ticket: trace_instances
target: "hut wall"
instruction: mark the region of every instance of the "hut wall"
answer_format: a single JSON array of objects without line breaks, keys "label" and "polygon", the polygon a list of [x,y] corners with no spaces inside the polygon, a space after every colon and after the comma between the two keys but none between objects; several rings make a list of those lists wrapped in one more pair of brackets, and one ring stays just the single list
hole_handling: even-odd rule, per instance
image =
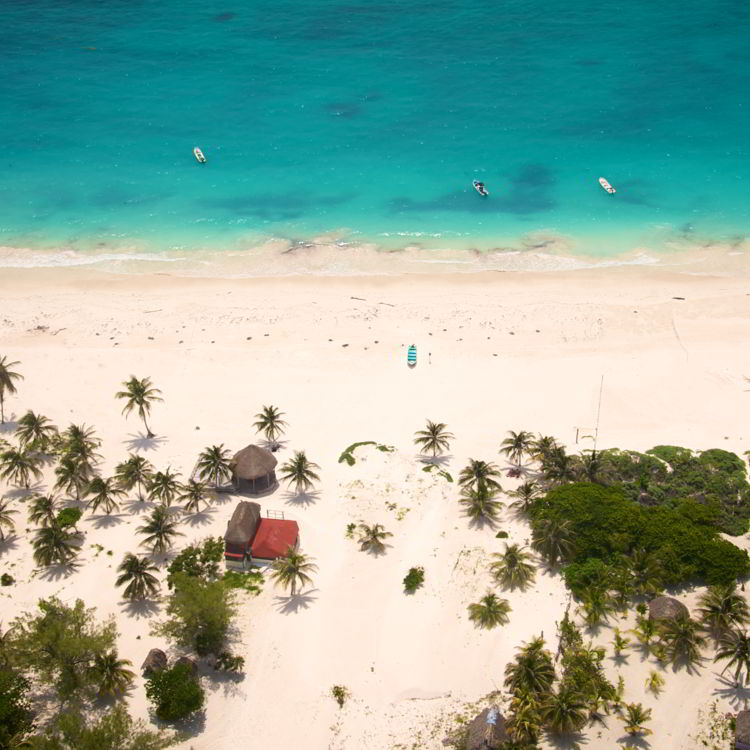
[{"label": "hut wall", "polygon": [[271,473],[253,480],[244,479],[234,476],[234,483],[236,490],[241,493],[254,494],[263,492],[276,485],[277,482],[274,471],[269,472]]}]

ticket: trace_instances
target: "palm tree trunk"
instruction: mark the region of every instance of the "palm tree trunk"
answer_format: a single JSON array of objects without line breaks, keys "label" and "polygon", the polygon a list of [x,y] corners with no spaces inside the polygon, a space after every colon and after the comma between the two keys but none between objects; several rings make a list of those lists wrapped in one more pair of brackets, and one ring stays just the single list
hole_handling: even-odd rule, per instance
[{"label": "palm tree trunk", "polygon": [[0,391],[0,424],[4,424],[4,392],[1,388]]},{"label": "palm tree trunk", "polygon": [[147,431],[147,437],[150,438],[154,437],[154,435],[151,431],[148,425],[146,418],[145,413],[142,413],[142,417]]}]

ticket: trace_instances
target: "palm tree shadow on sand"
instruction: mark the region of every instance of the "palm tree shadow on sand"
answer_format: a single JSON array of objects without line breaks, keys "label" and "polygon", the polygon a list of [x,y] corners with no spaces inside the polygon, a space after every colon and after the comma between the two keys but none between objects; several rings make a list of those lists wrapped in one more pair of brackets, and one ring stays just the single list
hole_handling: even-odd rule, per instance
[{"label": "palm tree shadow on sand", "polygon": [[42,494],[44,489],[44,485],[38,482],[26,488],[24,487],[17,487],[6,491],[2,494],[7,498],[14,499],[21,499],[29,497],[33,495]]},{"label": "palm tree shadow on sand", "polygon": [[0,557],[9,552],[17,551],[18,545],[18,541],[19,537],[14,533],[11,533],[6,535],[4,539],[0,543]]},{"label": "palm tree shadow on sand", "polygon": [[447,454],[439,455],[434,457],[425,455],[417,452],[414,457],[416,461],[424,466],[432,465],[437,468],[441,468],[450,463],[453,458],[453,454]]},{"label": "palm tree shadow on sand", "polygon": [[297,612],[301,609],[307,609],[311,604],[317,600],[317,596],[313,596],[314,592],[319,591],[316,589],[310,589],[309,591],[296,593],[292,595],[285,596],[277,595],[274,598],[274,606],[281,614],[293,614]]},{"label": "palm tree shadow on sand", "polygon": [[148,500],[142,500],[135,499],[133,500],[128,500],[123,502],[121,506],[124,511],[131,514],[139,514],[144,511],[148,510],[152,510],[156,507],[156,503]]},{"label": "palm tree shadow on sand", "polygon": [[737,685],[729,678],[717,673],[717,678],[723,687],[717,687],[713,690],[713,694],[719,696],[730,703],[734,709],[738,710],[747,708],[748,702],[750,699],[750,685]]},{"label": "palm tree shadow on sand", "polygon": [[302,492],[298,493],[289,491],[285,495],[285,504],[300,507],[306,507],[315,504],[319,497],[319,491],[314,490],[312,491]]},{"label": "palm tree shadow on sand", "polygon": [[651,746],[645,736],[638,734],[633,735],[627,734],[617,739],[618,746],[624,750],[627,749],[637,750],[635,749],[648,750]]},{"label": "palm tree shadow on sand", "polygon": [[182,519],[185,524],[194,527],[204,526],[210,524],[218,511],[212,507],[208,507],[199,512],[185,514]]},{"label": "palm tree shadow on sand", "polygon": [[168,441],[166,437],[158,436],[149,437],[139,432],[138,435],[130,434],[128,438],[123,442],[129,451],[151,451],[155,450]]},{"label": "palm tree shadow on sand", "polygon": [[497,529],[499,525],[499,520],[489,518],[485,516],[476,517],[472,517],[469,512],[463,511],[462,516],[469,519],[468,527],[472,529],[481,530],[487,528],[493,531]]},{"label": "palm tree shadow on sand", "polygon": [[550,744],[559,750],[578,750],[589,743],[585,735],[579,732],[569,734],[561,735],[556,735],[551,733],[547,733],[547,738]]},{"label": "palm tree shadow on sand", "polygon": [[120,603],[121,611],[125,614],[137,620],[150,617],[159,613],[161,609],[161,602],[156,599],[148,599],[128,600],[124,600]]},{"label": "palm tree shadow on sand", "polygon": [[79,570],[81,566],[80,562],[74,560],[67,563],[51,565],[44,568],[39,575],[39,578],[48,581],[58,581],[68,577]]},{"label": "palm tree shadow on sand", "polygon": [[8,419],[6,419],[4,423],[0,424],[0,434],[12,433],[16,431],[18,424],[15,413],[12,413]]},{"label": "palm tree shadow on sand", "polygon": [[126,517],[125,513],[121,513],[117,514],[99,514],[90,516],[88,520],[91,522],[94,527],[98,529],[103,528],[109,528],[121,524]]}]

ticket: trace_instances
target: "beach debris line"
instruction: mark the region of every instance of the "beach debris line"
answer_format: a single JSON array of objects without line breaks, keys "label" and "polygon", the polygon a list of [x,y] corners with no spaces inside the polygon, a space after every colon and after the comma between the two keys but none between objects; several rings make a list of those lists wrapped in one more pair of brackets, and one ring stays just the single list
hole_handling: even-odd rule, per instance
[{"label": "beach debris line", "polygon": [[607,193],[612,194],[616,192],[615,188],[603,177],[599,177],[598,181],[601,186]]}]

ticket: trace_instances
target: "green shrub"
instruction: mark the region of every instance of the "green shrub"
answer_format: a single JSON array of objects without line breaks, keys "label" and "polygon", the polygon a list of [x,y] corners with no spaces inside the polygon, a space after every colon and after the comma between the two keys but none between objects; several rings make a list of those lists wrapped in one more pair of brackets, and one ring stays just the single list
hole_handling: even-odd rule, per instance
[{"label": "green shrub", "polygon": [[58,512],[56,519],[58,526],[62,528],[75,527],[82,516],[82,511],[78,508],[64,508]]},{"label": "green shrub", "polygon": [[421,588],[424,582],[424,569],[421,567],[411,567],[403,581],[404,588],[406,593],[414,593],[417,589]]},{"label": "green shrub", "polygon": [[9,586],[15,583],[15,579],[11,575],[7,573],[3,573],[0,577],[0,584],[3,586]]},{"label": "green shrub", "polygon": [[175,576],[182,574],[210,581],[220,578],[224,552],[224,540],[220,537],[210,537],[200,542],[194,543],[181,551],[174,559],[168,567],[167,583],[171,590],[174,585]]},{"label": "green shrub", "polygon": [[10,742],[14,737],[18,738],[32,729],[32,713],[28,694],[30,685],[28,681],[21,675],[3,667],[0,671],[0,748],[10,748],[16,746]]},{"label": "green shrub", "polygon": [[495,537],[499,539],[504,539],[509,538],[509,535],[507,531],[506,531],[501,530],[496,533]]},{"label": "green shrub", "polygon": [[256,595],[260,593],[263,581],[263,574],[257,570],[251,570],[243,572],[232,570],[226,570],[222,579],[225,585],[232,589],[240,589]]},{"label": "green shrub", "polygon": [[591,583],[614,587],[613,581],[628,571],[626,556],[639,547],[654,557],[660,566],[661,585],[674,585],[696,580],[709,584],[730,583],[750,571],[748,554],[720,537],[715,527],[709,524],[710,511],[693,500],[682,500],[674,507],[646,507],[628,498],[622,488],[583,483],[574,483],[555,488],[537,502],[532,511],[532,529],[541,532],[545,520],[568,521],[574,546],[566,560],[565,578],[572,590],[580,590]]},{"label": "green shrub", "polygon": [[188,665],[184,664],[178,664],[170,668],[155,672],[146,680],[146,694],[148,698],[154,705],[156,716],[165,721],[178,721],[201,709],[204,704],[204,692]]},{"label": "green shrub", "polygon": [[233,655],[229,652],[225,651],[218,655],[214,664],[214,669],[230,672],[238,672],[243,669],[245,661],[242,656]]},{"label": "green shrub", "polygon": [[348,689],[344,686],[338,685],[334,685],[331,690],[332,697],[336,700],[340,708],[342,708],[350,694]]}]

